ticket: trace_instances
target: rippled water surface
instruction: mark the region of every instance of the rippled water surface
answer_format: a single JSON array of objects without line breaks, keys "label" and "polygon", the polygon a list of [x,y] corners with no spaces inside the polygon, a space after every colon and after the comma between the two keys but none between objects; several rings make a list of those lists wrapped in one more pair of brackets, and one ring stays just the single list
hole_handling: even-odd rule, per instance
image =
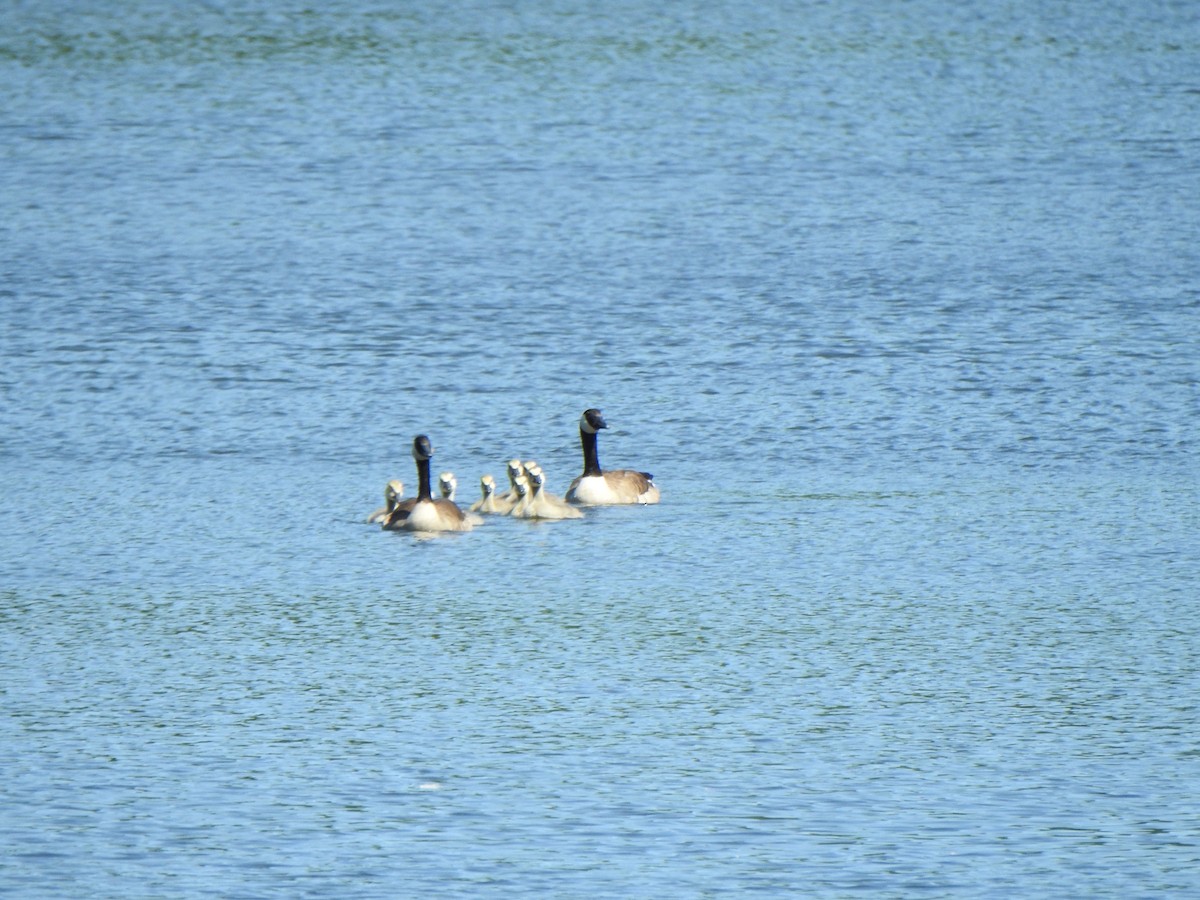
[{"label": "rippled water surface", "polygon": [[[883,3],[421,5],[327,3],[83,4],[51,0],[0,11],[0,491],[0,893],[29,897],[568,896],[1184,896],[1200,892],[1200,670],[1197,445],[1200,416],[1200,28],[1189,4]],[[664,496],[658,507],[595,509],[579,522],[492,521],[470,534],[423,540],[363,525],[390,477],[415,483],[409,443],[425,431],[467,500],[513,456],[540,460],[556,493],[581,469],[576,420],[586,406],[603,408],[602,462],[653,470]]]}]

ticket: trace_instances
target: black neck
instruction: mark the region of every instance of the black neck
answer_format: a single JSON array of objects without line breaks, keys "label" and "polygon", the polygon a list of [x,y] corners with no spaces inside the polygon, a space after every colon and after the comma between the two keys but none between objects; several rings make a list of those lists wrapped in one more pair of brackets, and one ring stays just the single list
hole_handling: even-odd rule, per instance
[{"label": "black neck", "polygon": [[429,459],[416,459],[419,486],[417,500],[432,500],[430,474],[430,463]]},{"label": "black neck", "polygon": [[581,428],[580,435],[584,458],[584,476],[598,476],[602,474],[598,459],[597,433],[589,432]]}]

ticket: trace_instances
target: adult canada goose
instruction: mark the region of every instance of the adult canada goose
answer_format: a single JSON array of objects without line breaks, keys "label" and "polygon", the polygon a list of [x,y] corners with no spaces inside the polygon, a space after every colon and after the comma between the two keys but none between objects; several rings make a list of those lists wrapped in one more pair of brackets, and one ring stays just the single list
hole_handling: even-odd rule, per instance
[{"label": "adult canada goose", "polygon": [[599,463],[597,444],[597,431],[608,427],[600,411],[592,408],[585,410],[580,420],[580,435],[584,459],[584,472],[571,483],[566,494],[566,501],[581,505],[647,504],[659,502],[660,492],[653,482],[651,474],[632,470],[602,470]]},{"label": "adult canada goose", "polygon": [[529,495],[521,511],[514,510],[513,514],[523,518],[556,519],[581,518],[582,512],[546,490],[544,471],[536,465],[528,471]]},{"label": "adult canada goose", "polygon": [[418,493],[416,498],[399,503],[383,527],[392,530],[401,529],[422,532],[469,531],[475,524],[474,517],[469,517],[452,501],[445,498],[433,498],[431,491],[430,470],[430,459],[434,452],[428,436],[419,435],[414,439],[412,451],[418,474]]},{"label": "adult canada goose", "polygon": [[385,487],[385,506],[375,511],[367,517],[366,522],[372,524],[384,522],[399,503],[403,494],[403,483],[399,480],[394,479],[389,481]]},{"label": "adult canada goose", "polygon": [[469,511],[494,514],[498,512],[496,496],[496,484],[493,475],[486,474],[480,478],[481,499],[470,506]]},{"label": "adult canada goose", "polygon": [[442,472],[439,476],[439,489],[443,498],[454,501],[457,487],[457,482],[456,478],[452,472]]}]

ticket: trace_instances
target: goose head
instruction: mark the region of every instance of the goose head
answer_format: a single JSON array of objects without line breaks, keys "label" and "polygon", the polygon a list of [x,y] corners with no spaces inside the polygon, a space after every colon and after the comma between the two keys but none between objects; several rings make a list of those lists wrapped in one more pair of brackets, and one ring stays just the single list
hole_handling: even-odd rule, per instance
[{"label": "goose head", "polygon": [[413,442],[412,454],[415,460],[420,461],[428,461],[432,456],[434,451],[429,438],[425,435],[418,435]]},{"label": "goose head", "polygon": [[580,421],[580,430],[586,433],[593,434],[600,430],[608,427],[600,410],[594,408],[590,408],[584,411]]}]

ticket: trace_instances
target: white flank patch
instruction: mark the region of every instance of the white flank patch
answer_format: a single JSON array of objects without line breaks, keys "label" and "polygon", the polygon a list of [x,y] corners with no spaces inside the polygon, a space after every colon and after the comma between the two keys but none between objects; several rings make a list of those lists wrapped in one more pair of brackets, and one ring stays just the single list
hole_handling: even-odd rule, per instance
[{"label": "white flank patch", "polygon": [[591,505],[607,505],[621,502],[620,498],[616,496],[607,483],[603,476],[588,476],[582,478],[576,486],[573,493],[574,502]]}]

